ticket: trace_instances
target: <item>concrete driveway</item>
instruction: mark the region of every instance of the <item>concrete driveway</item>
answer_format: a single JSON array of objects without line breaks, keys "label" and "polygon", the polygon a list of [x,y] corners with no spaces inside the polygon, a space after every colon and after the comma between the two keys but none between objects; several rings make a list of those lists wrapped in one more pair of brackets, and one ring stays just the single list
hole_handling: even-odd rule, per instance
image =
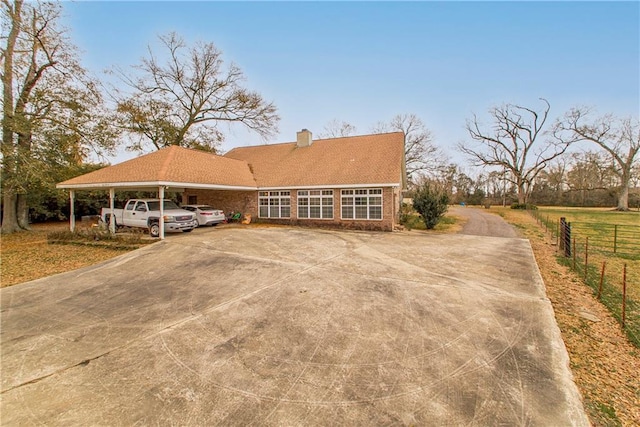
[{"label": "concrete driveway", "polygon": [[1,290],[2,425],[499,425],[584,426],[589,425],[568,367],[568,358],[528,242],[522,239],[453,235],[427,235],[419,232],[369,233],[280,228],[213,228],[170,237],[166,240],[102,264]]}]

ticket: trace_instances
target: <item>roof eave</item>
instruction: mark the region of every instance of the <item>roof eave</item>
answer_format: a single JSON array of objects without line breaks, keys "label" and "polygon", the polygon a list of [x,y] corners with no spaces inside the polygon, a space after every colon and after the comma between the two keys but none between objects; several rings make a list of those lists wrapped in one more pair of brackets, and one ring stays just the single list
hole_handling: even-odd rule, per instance
[{"label": "roof eave", "polygon": [[259,190],[288,190],[311,189],[342,189],[361,188],[384,187],[401,187],[402,183],[398,182],[394,183],[375,183],[353,184],[334,184],[310,185],[279,186],[260,186],[256,188]]},{"label": "roof eave", "polygon": [[166,181],[141,181],[137,182],[116,182],[94,183],[86,183],[70,184],[60,183],[55,186],[59,189],[80,190],[103,190],[113,188],[120,188],[130,190],[145,188],[154,188],[162,186],[168,189],[172,187],[184,189],[188,188],[195,189],[229,190],[248,191],[253,191],[258,190],[256,186],[237,185],[209,184],[184,182]]}]

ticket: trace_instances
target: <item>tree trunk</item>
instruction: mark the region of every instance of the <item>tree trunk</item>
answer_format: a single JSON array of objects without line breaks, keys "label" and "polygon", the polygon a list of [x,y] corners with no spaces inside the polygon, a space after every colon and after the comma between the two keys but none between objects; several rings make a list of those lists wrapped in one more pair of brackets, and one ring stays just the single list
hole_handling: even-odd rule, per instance
[{"label": "tree trunk", "polygon": [[29,209],[27,201],[27,194],[18,194],[17,196],[16,213],[18,226],[22,229],[26,230],[30,230],[28,213]]},{"label": "tree trunk", "polygon": [[5,189],[3,199],[2,221],[2,225],[1,227],[2,233],[12,233],[20,230],[17,218],[17,196],[9,189]]},{"label": "tree trunk", "polygon": [[616,210],[621,211],[627,211],[629,210],[628,205],[629,187],[628,180],[627,183],[623,183],[618,193],[618,197],[617,206]]},{"label": "tree trunk", "polygon": [[522,183],[518,183],[517,192],[518,190],[518,203],[522,205],[527,203],[527,193]]}]

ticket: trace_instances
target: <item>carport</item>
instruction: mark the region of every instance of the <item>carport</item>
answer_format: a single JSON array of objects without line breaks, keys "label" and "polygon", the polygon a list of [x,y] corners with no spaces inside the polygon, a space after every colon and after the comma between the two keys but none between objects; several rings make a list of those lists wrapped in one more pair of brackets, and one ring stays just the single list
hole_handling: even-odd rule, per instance
[{"label": "carport", "polygon": [[[155,191],[160,201],[160,238],[164,240],[164,218],[163,207],[166,191],[181,192],[187,189],[223,190],[257,191],[257,187],[247,162],[227,158],[206,152],[187,149],[177,146],[171,146],[146,155],[88,173],[57,184],[56,188],[69,190],[70,206],[70,230],[75,231],[75,203],[76,191],[109,190],[109,207],[112,213],[115,206],[115,191]],[[115,221],[111,215],[110,231],[115,234]]]}]

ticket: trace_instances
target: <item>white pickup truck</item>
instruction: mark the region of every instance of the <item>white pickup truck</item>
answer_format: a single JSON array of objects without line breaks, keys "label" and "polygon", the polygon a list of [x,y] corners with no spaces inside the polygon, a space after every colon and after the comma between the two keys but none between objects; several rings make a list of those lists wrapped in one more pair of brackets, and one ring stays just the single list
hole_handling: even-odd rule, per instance
[{"label": "white pickup truck", "polygon": [[[158,237],[160,234],[160,199],[129,199],[123,209],[116,209],[102,208],[100,218],[109,226],[113,214],[116,227],[124,226],[144,228],[148,229],[152,237]],[[163,207],[164,232],[178,232],[180,231],[189,232],[197,227],[196,215],[192,212],[179,208],[173,201],[168,200],[164,200]]]}]

